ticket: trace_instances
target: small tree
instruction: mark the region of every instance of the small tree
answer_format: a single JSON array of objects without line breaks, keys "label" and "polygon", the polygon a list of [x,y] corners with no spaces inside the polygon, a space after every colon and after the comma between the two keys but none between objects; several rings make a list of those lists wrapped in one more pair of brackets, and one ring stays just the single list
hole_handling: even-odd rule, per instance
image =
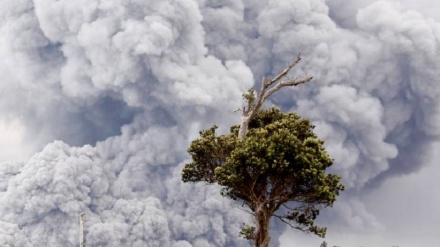
[{"label": "small tree", "polygon": [[[257,247],[267,247],[270,239],[269,232],[269,223],[272,216],[298,230],[315,233],[323,238],[327,229],[316,226],[314,222],[319,213],[320,207],[331,206],[339,193],[343,189],[338,176],[324,173],[326,169],[332,165],[332,160],[324,150],[323,143],[313,132],[313,126],[308,119],[303,119],[295,113],[284,113],[275,108],[261,109],[262,102],[268,97],[263,91],[286,75],[289,70],[285,70],[270,83],[264,82],[259,95],[255,97],[254,91],[250,90],[244,97],[248,102],[247,108],[243,109],[243,117],[240,125],[232,126],[229,134],[219,136],[215,133],[217,126],[200,132],[200,138],[193,141],[188,150],[194,161],[186,165],[182,172],[182,181],[187,182],[199,182],[216,183],[222,186],[221,194],[249,208],[254,218],[255,226],[245,226],[240,233],[246,238],[253,241]],[[269,95],[286,84],[279,82],[275,87],[281,85]]]}]

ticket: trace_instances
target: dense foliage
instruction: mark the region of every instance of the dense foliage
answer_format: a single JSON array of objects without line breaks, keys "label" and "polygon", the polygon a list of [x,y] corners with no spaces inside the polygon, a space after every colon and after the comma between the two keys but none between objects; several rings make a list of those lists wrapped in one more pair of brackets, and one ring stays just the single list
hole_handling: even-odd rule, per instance
[{"label": "dense foliage", "polygon": [[303,119],[295,113],[284,113],[275,108],[260,110],[250,122],[247,134],[242,138],[238,137],[239,126],[233,126],[229,134],[216,136],[216,125],[200,133],[200,138],[193,141],[188,151],[192,157],[193,162],[186,165],[182,172],[182,181],[187,182],[199,182],[216,183],[222,186],[222,195],[234,200],[248,207],[254,215],[256,227],[250,226],[244,227],[241,233],[247,238],[254,241],[257,246],[267,246],[269,239],[268,229],[270,218],[273,216],[297,229],[314,233],[320,236],[325,236],[325,228],[318,227],[313,223],[319,213],[320,208],[332,205],[339,193],[343,189],[338,176],[325,173],[326,169],[334,163],[325,150],[322,142],[313,131],[314,127],[308,119]]}]

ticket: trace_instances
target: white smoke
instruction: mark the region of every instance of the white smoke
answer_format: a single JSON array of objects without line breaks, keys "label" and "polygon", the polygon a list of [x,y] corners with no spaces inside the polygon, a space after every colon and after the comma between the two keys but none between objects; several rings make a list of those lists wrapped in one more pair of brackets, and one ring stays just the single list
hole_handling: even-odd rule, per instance
[{"label": "white smoke", "polygon": [[26,238],[16,224],[9,223],[1,221],[0,222],[0,242],[1,246],[10,247],[21,247],[30,246],[30,245]]},{"label": "white smoke", "polygon": [[239,115],[232,112],[242,105],[241,94],[264,76],[274,75],[301,52],[305,61],[296,72],[311,74],[316,78],[308,85],[276,94],[272,101],[285,109],[293,109],[312,119],[335,161],[333,172],[340,174],[348,190],[335,206],[335,217],[325,213],[324,221],[352,229],[381,229],[380,223],[357,198],[356,194],[375,186],[390,176],[417,171],[430,157],[429,148],[439,135],[440,104],[438,87],[440,26],[434,21],[389,1],[325,1],[321,0],[283,1],[190,1],[186,0],[148,1],[131,0],[105,1],[5,0],[0,5],[0,85],[1,119],[19,121],[24,125],[26,140],[35,147],[45,147],[25,163],[9,162],[0,164],[0,244],[6,246],[73,246],[77,244],[77,221],[80,213],[86,213],[86,242],[92,246],[171,246],[176,247],[247,246],[247,242],[238,237],[239,228],[249,220],[247,214],[219,196],[217,187],[182,184],[179,173],[187,160],[186,148],[199,131],[215,123],[224,131],[238,120]]}]

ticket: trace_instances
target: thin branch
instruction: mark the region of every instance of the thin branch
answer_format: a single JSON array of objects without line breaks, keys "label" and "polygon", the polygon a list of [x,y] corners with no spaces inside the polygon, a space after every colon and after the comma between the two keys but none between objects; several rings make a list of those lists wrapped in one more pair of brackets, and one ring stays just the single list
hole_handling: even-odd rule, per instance
[{"label": "thin branch", "polygon": [[238,207],[235,207],[253,216],[255,216],[255,212],[249,210],[248,211],[246,207],[243,207],[243,205],[247,205],[243,203],[241,206],[237,203],[235,203],[231,205],[235,205]]},{"label": "thin branch", "polygon": [[283,219],[283,217],[273,214],[273,216],[277,218],[283,222],[284,223],[288,225],[293,228],[295,228],[295,226],[294,226],[289,222]]},{"label": "thin branch", "polygon": [[280,216],[273,214],[273,216],[277,218],[283,222],[284,223],[290,226],[291,228],[299,230],[304,232],[308,232],[308,229],[305,229],[298,226],[294,226],[289,222],[285,220],[284,219],[282,216]]},{"label": "thin branch", "polygon": [[283,81],[279,83],[266,92],[263,97],[263,101],[264,101],[271,95],[275,92],[279,90],[280,88],[288,86],[296,86],[301,84],[306,83],[312,80],[314,78],[310,76],[311,77],[302,78],[304,79],[298,80],[294,79],[294,80]]},{"label": "thin branch", "polygon": [[272,79],[263,84],[263,85],[266,88],[270,86],[274,83],[278,81],[289,73],[290,70],[294,67],[301,61],[301,57],[300,54],[298,54],[297,59],[286,68],[280,73]]}]

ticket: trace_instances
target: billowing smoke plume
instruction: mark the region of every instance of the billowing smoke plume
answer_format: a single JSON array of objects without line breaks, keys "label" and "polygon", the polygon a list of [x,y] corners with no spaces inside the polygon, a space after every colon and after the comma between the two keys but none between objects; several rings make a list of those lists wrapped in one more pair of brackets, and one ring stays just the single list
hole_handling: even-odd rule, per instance
[{"label": "billowing smoke plume", "polygon": [[0,104],[1,118],[6,121],[20,121],[26,128],[26,140],[34,146],[45,147],[25,163],[10,162],[0,164],[0,246],[73,246],[77,245],[78,215],[85,213],[86,242],[91,246],[170,246],[174,247],[247,246],[237,235],[242,224],[249,221],[248,215],[218,195],[218,188],[180,183],[180,170],[188,159],[186,148],[199,131],[215,123],[224,131],[238,122],[239,114],[233,111],[242,105],[241,94],[264,76],[274,75],[301,52],[305,60],[295,73],[306,73],[316,77],[310,84],[276,94],[271,101],[286,110],[295,110],[312,119],[335,161],[333,172],[340,174],[348,190],[335,207],[339,224],[351,228],[380,228],[380,223],[357,201],[356,194],[378,184],[389,176],[416,171],[430,158],[429,147],[440,134],[440,108],[438,80],[440,68],[439,53],[440,25],[416,13],[403,10],[397,4],[386,1],[331,1],[315,0],[293,1],[202,1],[180,0],[158,1],[122,0],[115,1],[21,0],[5,0],[0,5]]}]

